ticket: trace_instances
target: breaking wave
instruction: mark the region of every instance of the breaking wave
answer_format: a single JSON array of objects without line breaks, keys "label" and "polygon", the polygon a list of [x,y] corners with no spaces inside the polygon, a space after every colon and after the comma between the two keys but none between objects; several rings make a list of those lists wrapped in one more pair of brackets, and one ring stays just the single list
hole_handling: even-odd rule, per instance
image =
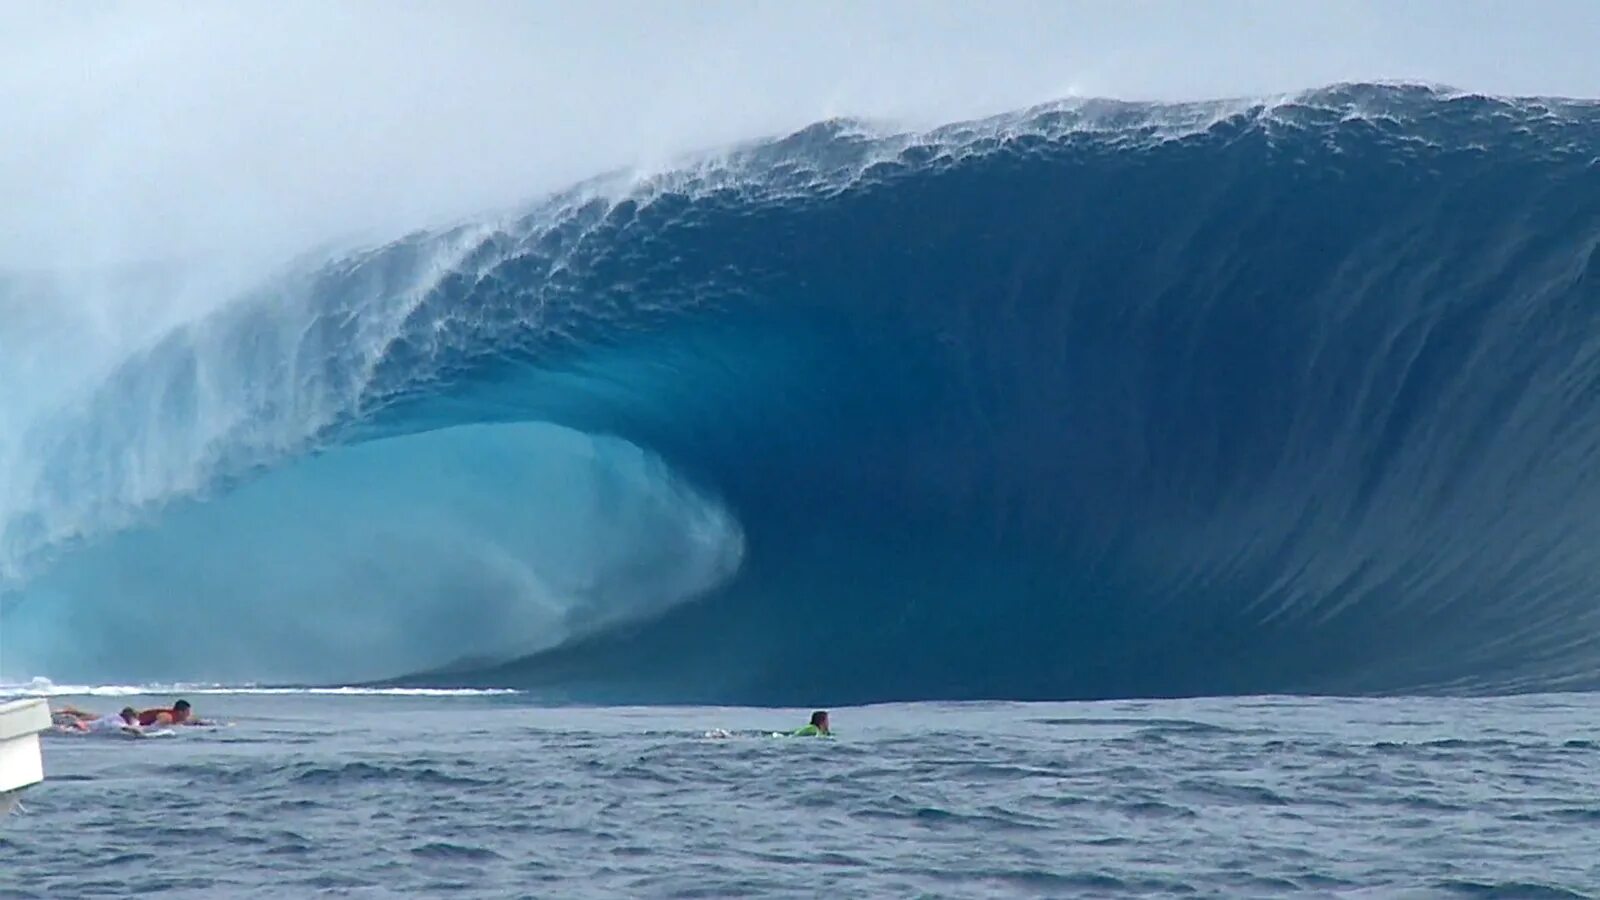
[{"label": "breaking wave", "polygon": [[[1584,101],[1496,98],[1409,85],[1344,85],[1273,101],[1165,105],[1079,100],[915,134],[832,121],[657,174],[602,177],[523,211],[300,267],[195,320],[177,324],[31,409],[2,399],[0,530],[5,672],[77,679],[401,680],[411,685],[513,687],[583,699],[800,703],[925,698],[1051,698],[1289,692],[1516,691],[1600,684],[1600,560],[1594,550],[1600,410],[1600,106]],[[0,323],[0,350],[21,347],[44,326],[18,313]]]}]

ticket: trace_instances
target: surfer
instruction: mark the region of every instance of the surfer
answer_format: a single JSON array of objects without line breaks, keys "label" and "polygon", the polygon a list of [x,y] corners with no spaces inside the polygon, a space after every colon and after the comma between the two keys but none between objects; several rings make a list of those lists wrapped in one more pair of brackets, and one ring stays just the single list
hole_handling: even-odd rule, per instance
[{"label": "surfer", "polygon": [[118,713],[101,716],[91,712],[69,706],[65,706],[52,712],[52,721],[58,731],[88,733],[104,733],[124,731],[139,732],[138,713],[133,707],[125,707]]},{"label": "surfer", "polygon": [[141,731],[138,719],[138,712],[132,706],[124,707],[118,714],[112,714],[93,719],[87,723],[83,730],[93,733],[111,733],[124,732],[139,735]]},{"label": "surfer", "polygon": [[210,724],[192,716],[192,706],[187,700],[179,699],[169,708],[156,708],[140,711],[137,715],[137,722],[140,727],[191,725],[205,725]]},{"label": "surfer", "polygon": [[831,736],[831,731],[829,725],[829,713],[824,710],[819,710],[812,713],[809,724],[793,732],[791,736]]}]

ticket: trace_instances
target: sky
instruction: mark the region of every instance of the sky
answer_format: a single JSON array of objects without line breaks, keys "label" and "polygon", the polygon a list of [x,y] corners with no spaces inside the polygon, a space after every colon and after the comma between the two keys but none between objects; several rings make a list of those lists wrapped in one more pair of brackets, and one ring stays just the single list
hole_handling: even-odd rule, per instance
[{"label": "sky", "polygon": [[327,241],[379,239],[479,211],[505,208],[609,169],[662,166],[679,154],[789,130],[829,116],[854,115],[912,125],[942,123],[1072,95],[1186,99],[1278,94],[1344,80],[1421,80],[1492,93],[1600,97],[1600,3],[1593,0],[1348,2],[1137,2],[789,2],[486,2],[46,3],[0,0],[0,269],[67,270],[154,259],[269,259]]}]

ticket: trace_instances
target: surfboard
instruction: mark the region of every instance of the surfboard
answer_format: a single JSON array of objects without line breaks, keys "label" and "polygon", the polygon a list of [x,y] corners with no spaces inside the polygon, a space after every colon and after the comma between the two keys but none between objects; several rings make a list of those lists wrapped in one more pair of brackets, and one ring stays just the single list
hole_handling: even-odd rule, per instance
[{"label": "surfboard", "polygon": [[117,733],[123,737],[136,740],[149,738],[164,737],[175,737],[177,733],[174,729],[156,729],[158,730],[122,731]]}]

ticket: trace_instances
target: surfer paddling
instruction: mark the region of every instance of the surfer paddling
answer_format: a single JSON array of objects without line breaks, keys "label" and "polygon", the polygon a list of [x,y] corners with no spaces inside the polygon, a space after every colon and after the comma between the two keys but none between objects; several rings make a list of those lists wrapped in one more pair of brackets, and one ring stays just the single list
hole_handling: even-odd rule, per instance
[{"label": "surfer paddling", "polygon": [[127,733],[136,735],[141,733],[137,712],[132,706],[124,708],[117,714],[103,716],[88,722],[85,730],[91,733]]},{"label": "surfer paddling", "polygon": [[187,700],[179,699],[169,708],[155,708],[139,711],[137,715],[138,725],[142,727],[192,726],[200,726],[213,724],[193,716],[191,704]]},{"label": "surfer paddling", "polygon": [[73,707],[67,706],[52,713],[52,720],[57,730],[72,733],[108,733],[123,732],[136,734],[141,733],[137,711],[131,707],[125,707],[118,713],[101,716]]},{"label": "surfer paddling", "polygon": [[827,737],[831,735],[828,711],[818,710],[812,713],[809,724],[793,732],[791,736],[818,737]]}]

